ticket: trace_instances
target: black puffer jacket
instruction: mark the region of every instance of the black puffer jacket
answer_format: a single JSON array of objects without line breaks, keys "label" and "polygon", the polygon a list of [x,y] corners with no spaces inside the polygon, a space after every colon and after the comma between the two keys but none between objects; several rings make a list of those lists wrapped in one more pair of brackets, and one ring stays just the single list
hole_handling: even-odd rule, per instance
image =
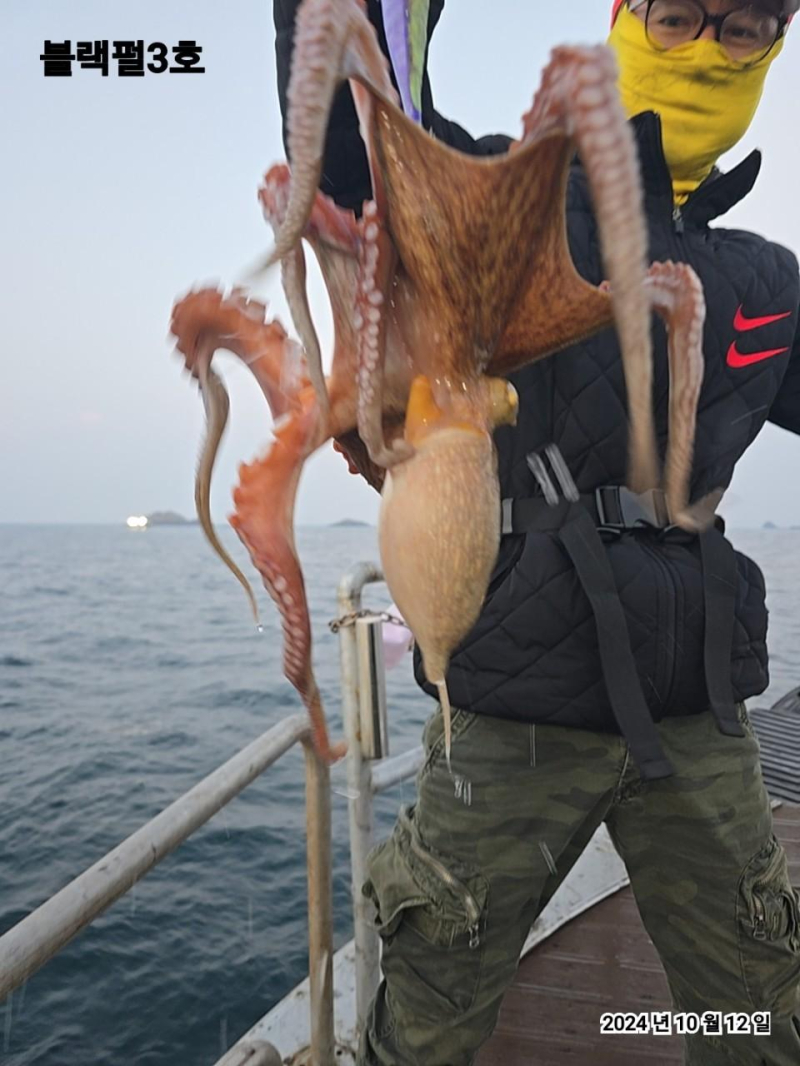
[{"label": "black puffer jacket", "polygon": [[[767,420],[800,434],[800,339],[798,335],[799,278],[797,261],[790,252],[753,234],[709,226],[749,192],[759,172],[760,156],[755,152],[729,174],[715,174],[692,196],[679,215],[674,214],[670,178],[662,152],[659,117],[647,112],[634,120],[643,177],[651,259],[688,261],[702,280],[709,309],[704,341],[706,367],[699,412],[692,498],[729,485],[735,465]],[[447,681],[453,705],[499,717],[619,732],[599,658],[597,625],[585,591],[559,538],[549,531],[505,536],[481,618],[453,658]],[[559,446],[582,493],[624,482],[627,452],[626,399],[616,334],[612,329],[517,373],[513,379],[521,397],[518,427],[500,429],[496,437],[503,496],[529,498],[539,491],[525,457],[552,441]],[[636,532],[610,539],[607,552],[623,608],[641,688],[653,719],[701,712],[709,707],[703,660],[705,613],[698,539]],[[764,582],[757,565],[739,553],[731,665],[732,696],[738,701],[762,692],[768,684]],[[348,89],[339,96],[329,132],[323,188],[343,205],[357,209],[370,192],[366,162]],[[576,160],[568,188],[568,232],[577,271],[596,285],[604,276],[595,221],[584,172]],[[436,115],[426,77],[423,122],[438,137],[464,151],[486,155],[505,151],[510,139],[492,136],[475,142],[462,128]],[[662,455],[666,442],[668,375],[665,332],[654,322],[656,423]],[[284,103],[295,0],[275,0],[279,86]],[[382,36],[379,4],[370,2],[370,15]],[[417,658],[417,679],[433,695],[425,680]],[[433,3],[431,30],[443,5]],[[548,314],[547,293],[542,294],[542,314]]]}]

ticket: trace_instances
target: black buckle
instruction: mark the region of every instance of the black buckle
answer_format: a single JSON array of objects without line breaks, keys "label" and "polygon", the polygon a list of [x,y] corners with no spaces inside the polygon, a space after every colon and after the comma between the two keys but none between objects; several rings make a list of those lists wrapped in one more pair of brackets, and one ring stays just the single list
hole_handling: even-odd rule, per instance
[{"label": "black buckle", "polygon": [[660,489],[653,489],[638,495],[623,486],[602,486],[595,491],[595,499],[600,527],[616,529],[629,529],[645,526],[661,529],[671,525],[664,491]]}]

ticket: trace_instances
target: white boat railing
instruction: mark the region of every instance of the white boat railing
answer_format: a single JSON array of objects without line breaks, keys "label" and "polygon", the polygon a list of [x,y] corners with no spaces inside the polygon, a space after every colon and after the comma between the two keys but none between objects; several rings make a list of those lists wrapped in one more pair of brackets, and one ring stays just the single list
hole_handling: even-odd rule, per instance
[{"label": "white boat railing", "polygon": [[[339,584],[338,601],[341,614],[339,625],[343,705],[342,709],[348,745],[348,775],[349,819],[354,930],[357,1034],[361,1032],[369,1004],[379,983],[380,971],[379,939],[374,927],[372,905],[360,892],[366,877],[366,858],[373,844],[373,796],[414,775],[422,762],[422,747],[372,767],[372,761],[364,756],[364,733],[368,734],[370,745],[377,734],[386,735],[386,728],[376,728],[373,721],[375,705],[385,707],[384,693],[368,691],[373,684],[385,685],[385,674],[381,660],[377,670],[367,672],[365,666],[374,656],[381,657],[380,627],[381,616],[362,613],[362,593],[365,585],[383,581],[382,571],[370,564],[360,564],[347,573]],[[368,654],[365,645],[371,645],[372,655]],[[378,756],[385,754],[385,749],[378,752]]]},{"label": "white boat railing", "polygon": [[[307,716],[299,714],[283,720],[249,744],[0,937],[0,1003],[58,953],[70,941],[172,851],[299,742],[305,751],[309,952],[310,1066],[334,1066],[332,865],[330,768],[318,759],[311,744]],[[373,925],[371,907],[360,891],[366,872],[366,858],[373,842],[373,799],[376,794],[412,776],[422,763],[422,748],[381,763],[373,772],[370,759],[385,755],[386,739],[384,675],[380,639],[381,615],[362,611],[362,591],[367,584],[384,580],[380,571],[372,564],[359,564],[344,576],[337,592],[342,615],[335,625],[340,637],[343,713],[348,749],[347,764],[356,972],[356,1008],[358,1033],[379,979],[379,941]],[[216,1066],[268,1066],[281,1061],[274,1047],[264,1042],[243,1045],[240,1041]]]}]

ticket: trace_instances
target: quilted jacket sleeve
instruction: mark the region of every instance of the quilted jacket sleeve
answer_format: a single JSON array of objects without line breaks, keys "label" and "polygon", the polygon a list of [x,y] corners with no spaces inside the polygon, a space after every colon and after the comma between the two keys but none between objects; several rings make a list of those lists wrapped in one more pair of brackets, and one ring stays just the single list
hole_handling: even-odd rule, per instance
[{"label": "quilted jacket sleeve", "polygon": [[[326,143],[321,189],[341,206],[360,213],[362,203],[371,193],[366,153],[359,131],[358,122],[349,87],[345,85],[339,91],[331,114]],[[499,154],[507,150],[511,138],[498,135],[475,139],[459,125],[440,116],[435,110],[428,76],[426,70],[423,86],[423,125],[439,139],[450,145],[470,154],[485,155]],[[284,143],[286,147],[287,90],[291,65],[295,16],[301,0],[273,0],[276,32],[276,54],[279,101],[284,122]],[[368,0],[369,17],[377,31],[380,44],[386,54],[387,49],[379,0]],[[429,39],[443,8],[443,0],[430,0]]]},{"label": "quilted jacket sleeve", "polygon": [[800,328],[797,333],[788,369],[786,373],[777,396],[770,410],[769,421],[783,428],[800,435]]}]

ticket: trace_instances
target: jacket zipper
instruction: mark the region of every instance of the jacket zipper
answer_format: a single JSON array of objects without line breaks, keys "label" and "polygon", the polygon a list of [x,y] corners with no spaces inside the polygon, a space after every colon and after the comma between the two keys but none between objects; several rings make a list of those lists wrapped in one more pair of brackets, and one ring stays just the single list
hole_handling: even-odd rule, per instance
[{"label": "jacket zipper", "polygon": [[470,935],[469,946],[472,950],[480,945],[479,929],[480,923],[480,909],[475,899],[466,887],[452,875],[442,863],[421,847],[414,837],[413,833],[409,831],[409,838],[411,847],[420,860],[427,864],[448,887],[455,895],[459,896],[464,904],[470,923],[468,930]]},{"label": "jacket zipper", "polygon": [[683,236],[685,229],[684,219],[681,207],[675,204],[672,215],[673,225],[676,235]]}]

